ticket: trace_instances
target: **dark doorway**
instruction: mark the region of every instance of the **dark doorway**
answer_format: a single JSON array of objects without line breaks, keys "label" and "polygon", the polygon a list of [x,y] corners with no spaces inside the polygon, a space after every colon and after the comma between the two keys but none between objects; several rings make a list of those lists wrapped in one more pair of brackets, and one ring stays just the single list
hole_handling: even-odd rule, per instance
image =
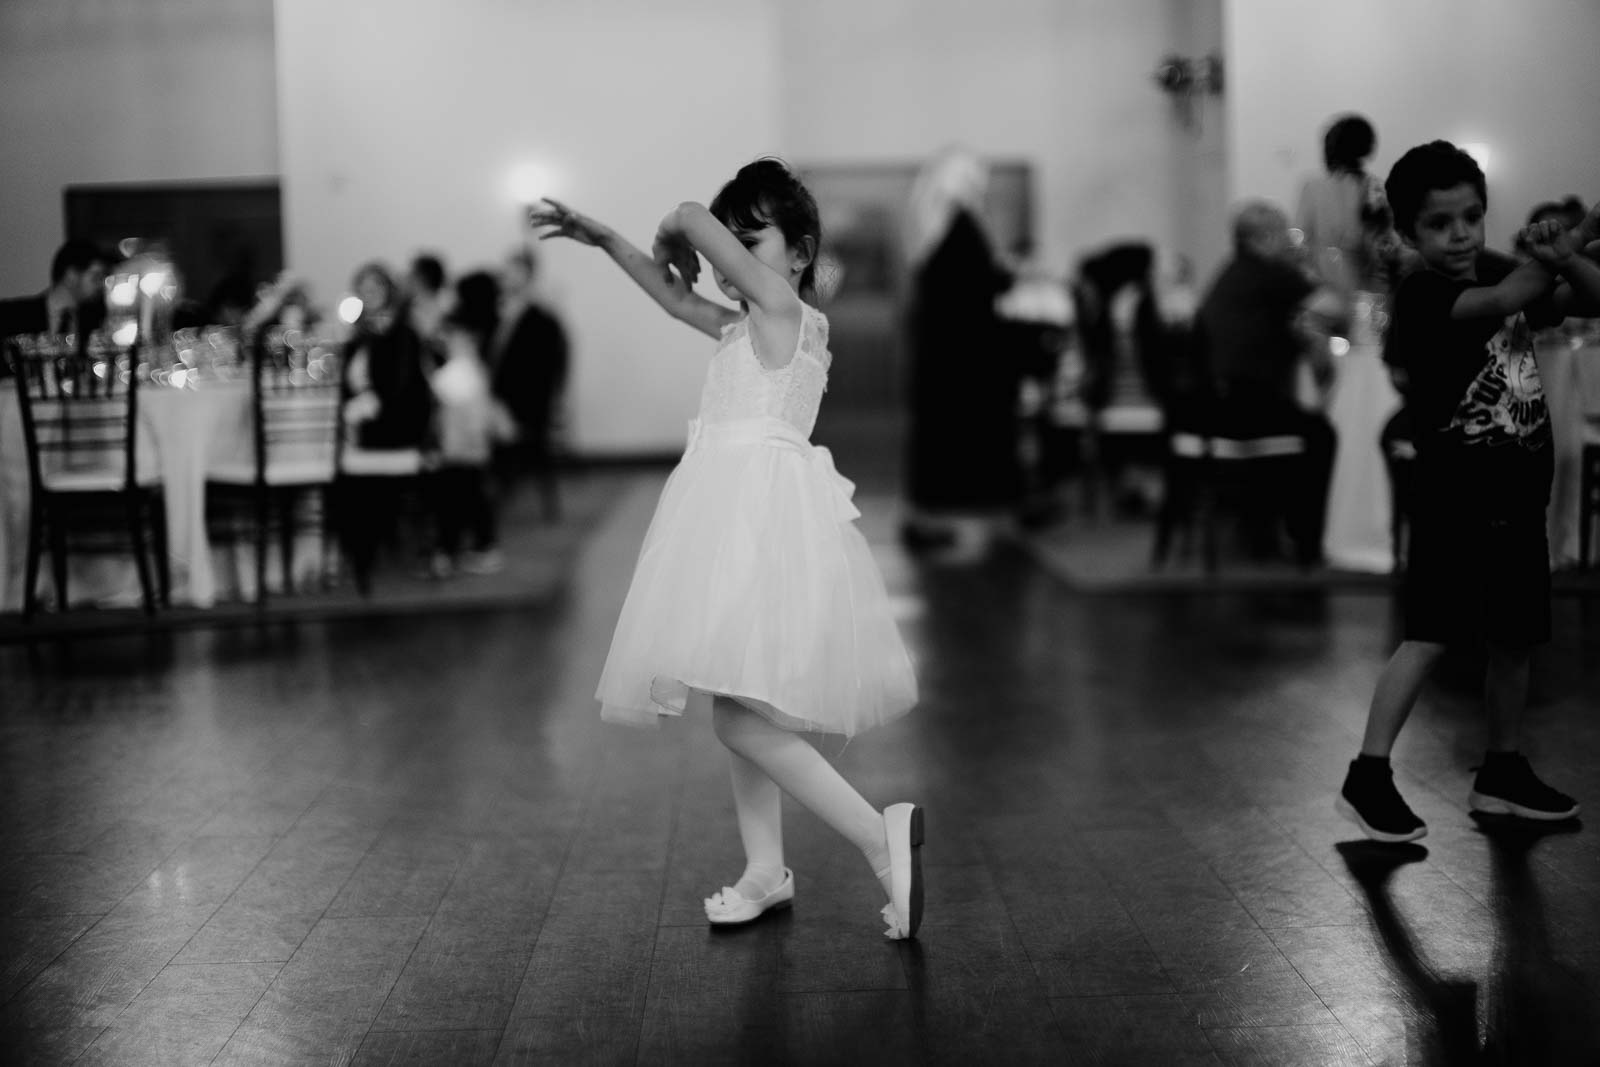
[{"label": "dark doorway", "polygon": [[252,291],[257,284],[274,278],[284,267],[280,187],[276,179],[239,182],[180,182],[74,185],[64,189],[64,218],[67,237],[87,239],[113,251],[129,238],[145,243],[163,241],[182,277],[186,297],[206,303],[222,283]]}]

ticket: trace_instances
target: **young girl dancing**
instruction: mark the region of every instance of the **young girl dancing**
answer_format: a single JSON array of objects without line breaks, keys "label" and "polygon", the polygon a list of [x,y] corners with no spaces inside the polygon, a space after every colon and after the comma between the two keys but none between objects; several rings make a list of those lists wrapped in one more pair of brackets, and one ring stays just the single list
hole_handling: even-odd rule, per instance
[{"label": "young girl dancing", "polygon": [[[742,167],[709,206],[686,202],[665,216],[649,256],[594,220],[551,200],[529,216],[544,238],[562,236],[602,249],[669,314],[717,340],[684,456],[668,480],[648,529],[596,694],[606,720],[643,723],[709,704],[716,735],[729,750],[735,807],[747,864],[739,880],[704,901],[711,924],[742,924],[793,901],[795,878],[783,861],[780,788],[859,847],[888,895],[886,937],[914,937],[922,918],[922,809],[906,802],[875,810],[799,733],[852,734],[904,714],[916,701],[915,677],[867,544],[854,525],[853,485],[837,473],[828,450],[809,443],[828,375],[827,319],[810,304],[821,230],[814,198],[782,162],[765,158]],[[717,285],[739,311],[695,294],[701,254],[710,262]]]}]

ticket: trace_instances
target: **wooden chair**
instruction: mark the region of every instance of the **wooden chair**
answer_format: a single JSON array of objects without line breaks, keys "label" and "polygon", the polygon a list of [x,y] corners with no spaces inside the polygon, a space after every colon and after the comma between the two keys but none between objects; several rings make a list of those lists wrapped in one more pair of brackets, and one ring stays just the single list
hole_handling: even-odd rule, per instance
[{"label": "wooden chair", "polygon": [[[152,455],[141,466],[138,395],[143,368],[136,345],[123,352],[98,336],[83,345],[49,339],[11,339],[6,349],[16,384],[29,470],[30,514],[26,553],[23,619],[29,621],[37,608],[37,576],[43,548],[48,538],[58,608],[67,607],[69,530],[82,551],[118,551],[131,546],[146,614],[154,614],[158,600],[165,607],[171,600],[163,485]],[[147,529],[155,554],[156,585],[146,555]]]},{"label": "wooden chair", "polygon": [[[256,604],[264,604],[267,598],[267,567],[273,533],[277,533],[283,590],[291,593],[295,586],[294,560],[297,535],[308,531],[322,534],[321,559],[325,560],[328,541],[326,521],[335,474],[339,419],[339,357],[336,348],[317,344],[301,333],[273,326],[250,344],[250,408],[251,450],[244,458],[223,458],[209,465],[206,477],[207,515],[213,543],[237,540],[238,520],[243,515],[254,549]],[[307,509],[308,501],[321,506]]]},{"label": "wooden chair", "polygon": [[1197,508],[1200,514],[1204,568],[1208,574],[1217,572],[1219,558],[1216,529],[1220,498],[1226,486],[1248,478],[1264,469],[1304,454],[1306,441],[1296,433],[1247,436],[1226,435],[1199,429],[1175,428],[1168,433],[1163,497],[1158,516],[1158,526],[1151,564],[1159,569],[1168,559],[1174,534],[1187,525]]}]

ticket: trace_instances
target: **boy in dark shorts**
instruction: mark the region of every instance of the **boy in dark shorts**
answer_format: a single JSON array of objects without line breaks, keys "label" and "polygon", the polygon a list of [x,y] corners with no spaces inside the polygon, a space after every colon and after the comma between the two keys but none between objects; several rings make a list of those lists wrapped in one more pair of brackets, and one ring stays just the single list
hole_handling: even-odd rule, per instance
[{"label": "boy in dark shorts", "polygon": [[1544,518],[1554,469],[1551,431],[1532,343],[1532,330],[1600,306],[1600,267],[1590,257],[1600,246],[1600,212],[1591,212],[1576,231],[1553,221],[1530,225],[1520,236],[1533,258],[1522,265],[1484,249],[1485,175],[1469,155],[1447,142],[1437,141],[1409,150],[1394,166],[1385,185],[1398,230],[1425,265],[1403,281],[1395,294],[1388,359],[1408,376],[1408,399],[1417,428],[1416,498],[1411,516],[1411,545],[1404,591],[1404,638],[1376,684],[1360,755],[1353,761],[1335,806],[1370,838],[1388,842],[1416,841],[1427,829],[1394,787],[1388,756],[1431,668],[1450,644],[1468,644],[1488,652],[1484,696],[1489,722],[1488,749],[1468,797],[1471,810],[1543,820],[1571,819],[1580,811],[1576,801],[1539,780],[1519,750],[1532,647],[1550,639],[1549,570]]}]

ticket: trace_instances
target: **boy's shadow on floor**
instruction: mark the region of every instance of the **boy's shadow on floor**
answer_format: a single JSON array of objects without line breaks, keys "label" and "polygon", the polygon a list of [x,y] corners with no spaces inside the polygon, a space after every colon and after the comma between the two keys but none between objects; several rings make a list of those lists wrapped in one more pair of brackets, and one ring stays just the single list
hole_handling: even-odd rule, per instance
[{"label": "boy's shadow on floor", "polygon": [[1590,976],[1558,959],[1551,944],[1542,896],[1529,864],[1531,850],[1546,837],[1574,833],[1582,828],[1578,819],[1549,823],[1472,813],[1479,830],[1488,839],[1491,862],[1491,904],[1496,936],[1484,999],[1485,1033],[1479,1042],[1477,982],[1441,974],[1429,961],[1411,927],[1395,908],[1387,883],[1398,868],[1426,858],[1429,850],[1418,844],[1391,845],[1365,841],[1339,843],[1336,848],[1368,898],[1373,923],[1422,1027],[1408,1036],[1407,1060],[1442,1067],[1519,1067],[1538,1064],[1600,1064],[1600,1031],[1593,1013],[1596,999]]}]

